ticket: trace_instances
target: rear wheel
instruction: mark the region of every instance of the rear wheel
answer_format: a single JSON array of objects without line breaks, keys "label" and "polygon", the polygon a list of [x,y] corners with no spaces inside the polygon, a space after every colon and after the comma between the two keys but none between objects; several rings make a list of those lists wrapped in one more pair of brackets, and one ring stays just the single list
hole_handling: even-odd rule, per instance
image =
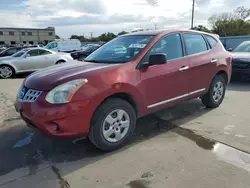
[{"label": "rear wheel", "polygon": [[13,68],[7,65],[4,65],[0,66],[0,77],[3,78],[12,78],[10,77],[14,76],[15,72]]},{"label": "rear wheel", "polygon": [[208,93],[202,97],[202,103],[206,106],[210,108],[215,108],[219,106],[222,102],[224,98],[226,89],[226,81],[224,77],[220,75],[216,75],[218,76],[215,76],[210,86]]},{"label": "rear wheel", "polygon": [[94,115],[92,119],[90,132],[89,137],[93,144],[102,150],[106,151],[110,151],[115,150],[121,147],[126,144],[129,139],[132,135],[134,131],[136,123],[136,114],[134,108],[127,102],[121,99],[115,98],[110,98],[105,101],[97,110]]}]

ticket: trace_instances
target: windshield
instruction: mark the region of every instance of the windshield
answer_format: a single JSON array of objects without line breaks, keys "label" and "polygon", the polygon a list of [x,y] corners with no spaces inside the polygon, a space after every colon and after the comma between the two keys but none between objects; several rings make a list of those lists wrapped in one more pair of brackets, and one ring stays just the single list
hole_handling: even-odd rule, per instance
[{"label": "windshield", "polygon": [[24,49],[20,51],[15,53],[15,54],[12,55],[12,57],[20,57],[25,54],[28,50],[29,49]]},{"label": "windshield", "polygon": [[129,36],[119,37],[114,39],[108,43],[98,49],[85,59],[85,61],[89,62],[104,63],[125,63],[130,61],[134,59],[146,46],[151,40],[154,37],[150,35],[145,35],[141,36],[139,35],[135,35],[133,36]]},{"label": "windshield", "polygon": [[250,52],[250,42],[244,42],[241,44],[232,51],[234,52]]},{"label": "windshield", "polygon": [[45,48],[50,49],[56,48],[57,47],[57,43],[55,42],[52,42],[48,43],[45,47]]}]

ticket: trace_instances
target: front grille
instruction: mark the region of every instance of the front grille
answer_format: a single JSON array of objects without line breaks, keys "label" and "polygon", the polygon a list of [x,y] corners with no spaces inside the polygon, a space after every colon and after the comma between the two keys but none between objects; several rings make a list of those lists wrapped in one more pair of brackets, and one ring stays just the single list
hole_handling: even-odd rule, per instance
[{"label": "front grille", "polygon": [[27,87],[23,86],[22,86],[19,91],[18,95],[18,99],[22,102],[35,102],[40,95],[41,95],[42,91],[40,91],[32,89],[28,89]]}]

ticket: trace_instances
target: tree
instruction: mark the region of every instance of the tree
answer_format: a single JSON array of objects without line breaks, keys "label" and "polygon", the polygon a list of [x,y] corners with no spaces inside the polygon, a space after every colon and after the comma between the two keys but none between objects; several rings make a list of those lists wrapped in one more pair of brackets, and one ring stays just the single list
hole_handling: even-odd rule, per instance
[{"label": "tree", "polygon": [[55,37],[56,39],[60,39],[60,38],[57,34]]},{"label": "tree", "polygon": [[123,35],[129,33],[125,31],[122,31],[118,33],[118,36]]},{"label": "tree", "polygon": [[206,27],[202,25],[198,25],[198,26],[193,27],[193,30],[201,31],[211,33],[211,30],[210,30]]},{"label": "tree", "polygon": [[215,14],[210,17],[208,21],[209,21],[209,23],[212,27],[212,32],[213,32],[221,36],[232,36],[245,35],[249,35],[250,33],[250,22],[246,20],[249,18],[250,13],[250,9],[249,9],[242,7],[238,7],[231,13],[227,13]]}]

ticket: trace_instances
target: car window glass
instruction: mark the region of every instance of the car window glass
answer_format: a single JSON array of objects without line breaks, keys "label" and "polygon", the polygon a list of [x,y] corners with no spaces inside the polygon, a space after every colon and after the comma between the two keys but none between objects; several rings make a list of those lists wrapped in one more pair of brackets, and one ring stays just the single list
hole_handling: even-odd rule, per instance
[{"label": "car window glass", "polygon": [[206,35],[205,34],[206,40],[207,38],[209,45],[210,43],[211,48],[213,48],[217,43],[217,39],[216,41],[213,37]]},{"label": "car window glass", "polygon": [[47,55],[52,54],[52,53],[46,50],[39,50],[39,55]]},{"label": "car window glass", "polygon": [[11,55],[17,52],[17,49],[13,48],[14,49],[10,49],[6,51],[7,56],[8,55]]},{"label": "car window glass", "polygon": [[29,56],[31,57],[38,56],[39,55],[38,50],[30,50],[27,54],[31,55]]},{"label": "car window glass", "polygon": [[186,47],[187,53],[189,55],[197,54],[208,50],[207,47],[207,45],[202,35],[196,34],[185,34],[183,35]]},{"label": "car window glass", "polygon": [[166,36],[162,39],[159,40],[151,49],[146,56],[143,62],[148,61],[149,56],[153,54],[164,53],[167,55],[167,60],[170,60],[179,58],[183,57],[182,43],[181,42],[180,35],[178,34],[174,34]]}]

